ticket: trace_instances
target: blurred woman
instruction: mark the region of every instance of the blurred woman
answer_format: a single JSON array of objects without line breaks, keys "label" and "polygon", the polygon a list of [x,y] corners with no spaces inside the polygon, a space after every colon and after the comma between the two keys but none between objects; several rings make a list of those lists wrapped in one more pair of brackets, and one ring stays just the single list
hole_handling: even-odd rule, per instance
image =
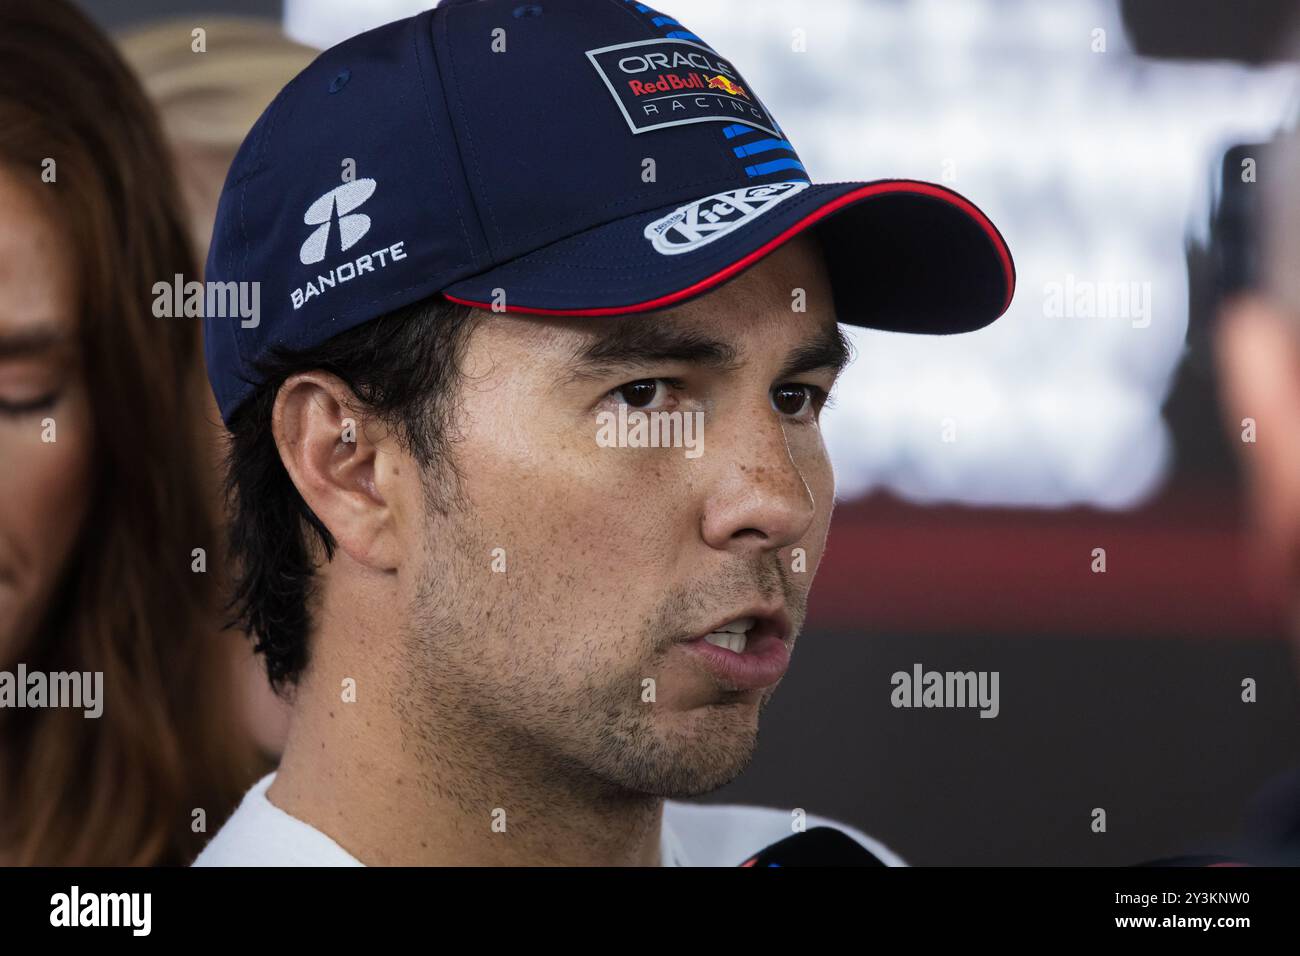
[{"label": "blurred woman", "polygon": [[[118,45],[152,101],[171,150],[194,246],[202,263],[213,230],[218,202],[227,172],[249,129],[282,88],[313,60],[318,51],[287,39],[277,21],[245,17],[206,17],[162,20],[120,35]],[[265,673],[263,656],[253,653],[253,642],[241,633],[231,633],[227,644],[234,659],[246,728],[264,755],[277,761],[287,732],[289,708],[271,689]],[[214,509],[221,510],[221,474],[226,456],[225,431],[210,390],[205,389],[204,426],[211,461],[209,489]],[[192,47],[195,21],[203,24],[206,52],[197,56]]]},{"label": "blurred woman", "polygon": [[[229,652],[216,639],[219,606],[209,562],[216,544],[201,433],[194,427],[203,398],[196,319],[153,316],[154,283],[198,277],[174,177],[151,107],[134,78],[99,30],[64,0],[7,0],[0,8],[0,677],[9,674],[10,698],[0,693],[0,862],[11,864],[182,864],[194,856],[259,770],[234,708]],[[11,692],[23,674],[103,674],[98,718],[79,707],[16,706]]]}]

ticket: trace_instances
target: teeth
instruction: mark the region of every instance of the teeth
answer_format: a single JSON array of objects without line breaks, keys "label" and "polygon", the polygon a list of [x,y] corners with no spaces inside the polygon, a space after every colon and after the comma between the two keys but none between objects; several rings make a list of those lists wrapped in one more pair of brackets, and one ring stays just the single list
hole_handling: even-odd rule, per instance
[{"label": "teeth", "polygon": [[752,618],[742,618],[720,627],[716,633],[724,633],[743,634],[754,628],[756,621]]},{"label": "teeth", "polygon": [[747,642],[747,637],[744,632],[737,633],[729,632],[714,632],[705,636],[704,640],[713,645],[727,649],[735,653],[740,654],[744,652]]}]

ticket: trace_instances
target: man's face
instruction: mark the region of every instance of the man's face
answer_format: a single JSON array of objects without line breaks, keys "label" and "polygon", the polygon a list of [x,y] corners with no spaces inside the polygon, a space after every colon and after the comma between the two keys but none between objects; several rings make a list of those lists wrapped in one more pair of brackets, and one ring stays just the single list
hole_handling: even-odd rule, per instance
[{"label": "man's face", "polygon": [[[451,453],[460,492],[444,505],[430,505],[412,540],[416,569],[411,586],[407,667],[423,718],[472,728],[536,770],[594,783],[600,789],[673,797],[704,793],[727,783],[745,768],[755,747],[760,710],[773,693],[805,614],[807,594],[824,548],[835,486],[817,417],[845,357],[820,256],[811,239],[801,237],[716,292],[669,312],[601,319],[543,319],[506,313],[485,316],[467,348]],[[639,447],[631,430],[619,434],[619,405],[631,412],[679,412],[703,429],[667,431],[692,447]],[[703,639],[713,628],[742,628],[752,623],[742,654],[716,645],[736,638]],[[799,289],[806,293],[806,312],[793,309]]]}]

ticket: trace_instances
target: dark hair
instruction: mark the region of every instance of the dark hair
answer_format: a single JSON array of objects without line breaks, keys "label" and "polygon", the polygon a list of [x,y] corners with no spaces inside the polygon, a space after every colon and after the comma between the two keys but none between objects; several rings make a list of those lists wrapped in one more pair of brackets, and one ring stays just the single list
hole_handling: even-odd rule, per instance
[{"label": "dark hair", "polygon": [[[26,652],[31,669],[103,672],[103,717],[89,721],[76,709],[44,708],[0,711],[0,848],[19,865],[120,865],[188,862],[207,838],[191,826],[192,809],[205,808],[210,823],[222,821],[257,771],[251,742],[238,732],[228,645],[221,639],[216,575],[191,572],[191,550],[219,548],[201,425],[204,391],[198,326],[194,321],[156,319],[151,309],[153,283],[196,270],[175,179],[155,116],[139,84],[103,33],[66,0],[5,0],[0,9],[0,165],[42,198],[70,241],[78,283],[78,348],[93,417],[89,506],[75,552]],[[57,160],[57,175],[44,183],[40,174],[48,157]]]},{"label": "dark hair", "polygon": [[226,488],[230,515],[229,551],[235,562],[233,598],[234,623],[255,639],[255,651],[264,654],[269,681],[278,692],[297,682],[308,663],[315,545],[332,561],[335,544],[333,536],[302,498],[285,469],[272,432],[272,416],[278,389],[292,374],[318,369],[335,375],[351,388],[359,403],[358,411],[392,428],[400,442],[430,475],[454,475],[447,457],[447,424],[455,408],[452,399],[459,376],[461,356],[474,326],[472,309],[435,296],[391,312],[306,351],[278,351],[258,368],[262,384],[232,417]]}]

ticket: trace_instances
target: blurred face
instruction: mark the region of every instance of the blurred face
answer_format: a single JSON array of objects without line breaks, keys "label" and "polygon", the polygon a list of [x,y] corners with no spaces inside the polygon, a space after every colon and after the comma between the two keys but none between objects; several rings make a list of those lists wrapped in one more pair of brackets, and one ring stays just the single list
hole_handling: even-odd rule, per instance
[{"label": "blurred face", "polygon": [[[709,792],[744,769],[755,747],[760,711],[776,689],[803,621],[808,591],[823,550],[833,502],[833,476],[818,423],[821,406],[845,358],[820,257],[810,240],[800,239],[712,294],[672,311],[622,318],[543,320],[511,314],[487,315],[469,344],[452,455],[460,480],[461,499],[428,509],[408,616],[411,687],[401,698],[425,708],[420,724],[486,736],[519,769],[667,797]],[[634,436],[636,413],[678,413],[677,447],[647,447]],[[807,311],[792,310],[794,290],[807,290]]]},{"label": "blurred face", "polygon": [[[1243,468],[1255,530],[1254,538],[1258,555],[1257,570],[1271,579],[1289,605],[1294,637],[1300,649],[1300,310],[1259,294],[1240,298],[1224,309],[1217,331],[1217,350],[1230,438],[1237,445]],[[1241,441],[1244,419],[1255,421],[1256,439],[1253,443]]]},{"label": "blurred face", "polygon": [[27,653],[27,645],[48,607],[83,520],[88,476],[89,406],[78,368],[76,299],[77,291],[73,249],[44,204],[36,186],[24,184],[0,166],[0,348],[0,663],[6,668]]}]

